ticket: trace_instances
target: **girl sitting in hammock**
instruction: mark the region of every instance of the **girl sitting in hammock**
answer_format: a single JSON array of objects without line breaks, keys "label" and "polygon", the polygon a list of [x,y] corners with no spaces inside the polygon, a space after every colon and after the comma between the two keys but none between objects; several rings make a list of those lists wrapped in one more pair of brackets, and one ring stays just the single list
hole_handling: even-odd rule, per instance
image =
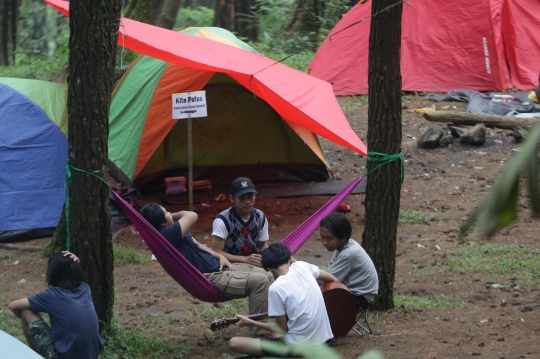
[{"label": "girl sitting in hammock", "polygon": [[322,243],[328,251],[335,251],[326,272],[333,275],[342,283],[346,285],[354,296],[356,301],[357,310],[366,309],[378,293],[378,287],[379,285],[377,272],[371,259],[359,243],[351,238],[352,230],[351,225],[347,218],[342,214],[336,213],[332,213],[321,220],[319,224]]},{"label": "girl sitting in hammock", "polygon": [[[151,202],[142,207],[140,212],[142,216],[192,264],[207,277],[218,290],[231,299],[249,297],[249,308],[250,314],[255,314],[267,312],[268,306],[268,289],[274,280],[272,274],[261,268],[242,263],[232,265],[224,256],[197,242],[192,236],[190,232],[198,217],[195,212],[183,211],[171,213],[156,203]],[[254,326],[250,328],[252,336],[264,335],[266,332]]]}]

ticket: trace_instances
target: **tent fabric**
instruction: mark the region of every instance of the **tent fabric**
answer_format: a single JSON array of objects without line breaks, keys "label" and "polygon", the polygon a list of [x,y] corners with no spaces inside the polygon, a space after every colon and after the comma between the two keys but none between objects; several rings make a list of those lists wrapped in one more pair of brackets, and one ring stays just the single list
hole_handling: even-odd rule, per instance
[{"label": "tent fabric", "polygon": [[[226,74],[197,69],[166,62],[147,56],[140,56],[128,69],[115,89],[111,105],[109,148],[109,159],[128,180],[136,186],[147,185],[150,180],[168,175],[180,175],[186,173],[188,168],[187,129],[186,120],[172,120],[171,94],[191,91],[206,90],[208,117],[193,120],[193,159],[195,180],[211,178],[214,184],[229,183],[238,175],[232,171],[242,169],[242,173],[256,181],[327,181],[329,167],[317,137],[310,131],[297,125],[289,126],[274,109]],[[185,31],[196,36],[212,37],[229,42],[238,48],[242,42],[229,32],[218,28],[191,28]]]},{"label": "tent fabric", "polygon": [[[116,193],[112,192],[117,202],[135,226],[141,236],[166,272],[190,294],[197,299],[207,302],[221,302],[231,299],[224,295],[197,269],[184,257],[153,227],[132,207]],[[334,211],[337,207],[354,189],[362,180],[362,175],[348,185],[284,239],[280,242],[290,248],[293,255],[310,237],[319,227],[319,222],[326,216]]]},{"label": "tent fabric", "polygon": [[[329,84],[263,56],[214,41],[164,29],[125,18],[121,18],[123,26],[119,34],[119,45],[160,60],[207,71],[225,73],[267,103],[289,124],[295,124],[354,151],[365,155],[367,150],[365,146],[350,126],[333,94]],[[64,14],[69,16],[69,3],[61,0],[46,0],[49,4]]]},{"label": "tent fabric", "polygon": [[[413,3],[403,2],[401,56],[402,89],[406,91],[446,92],[455,89],[486,91],[512,88],[524,90],[534,88],[540,66],[540,37],[537,30],[540,26],[540,3],[536,0],[486,0],[453,2],[434,0]],[[336,95],[364,94],[368,92],[368,56],[371,15],[371,1],[353,7],[337,24],[320,46],[308,68],[309,74],[331,83]]]},{"label": "tent fabric", "polygon": [[[67,141],[59,126],[63,126],[67,131],[67,119],[65,115],[67,99],[66,85],[54,84],[42,81],[32,80],[0,78],[0,204],[0,241],[26,240],[34,238],[30,233],[42,233],[56,227],[60,216],[65,197],[65,168],[68,150]],[[34,98],[39,98],[41,106],[34,102],[27,96],[15,89],[16,88]],[[47,115],[46,111],[50,113],[52,118]],[[54,122],[53,117],[58,123]]]}]

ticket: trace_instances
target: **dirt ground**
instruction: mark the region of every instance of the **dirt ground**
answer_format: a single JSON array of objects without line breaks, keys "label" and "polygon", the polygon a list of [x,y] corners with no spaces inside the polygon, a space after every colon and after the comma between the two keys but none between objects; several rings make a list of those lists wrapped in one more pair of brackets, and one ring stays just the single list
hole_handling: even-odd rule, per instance
[{"label": "dirt ground", "polygon": [[[487,143],[479,148],[457,142],[448,147],[428,150],[417,148],[416,141],[427,126],[434,126],[409,109],[434,105],[420,96],[409,95],[403,98],[403,150],[406,176],[401,195],[402,210],[418,211],[433,218],[430,222],[400,223],[398,230],[397,264],[395,295],[445,301],[452,304],[447,308],[430,306],[400,307],[384,312],[371,312],[370,321],[374,334],[361,338],[352,332],[336,341],[334,348],[343,358],[354,358],[371,349],[379,350],[386,358],[540,358],[540,293],[537,283],[539,278],[527,278],[516,268],[509,268],[507,273],[494,273],[465,264],[460,268],[451,268],[448,261],[460,251],[466,253],[472,244],[515,245],[532,250],[534,257],[539,255],[539,221],[530,218],[526,198],[521,198],[519,219],[511,226],[501,231],[489,242],[472,234],[463,241],[456,236],[461,219],[484,197],[503,166],[518,146],[506,130],[488,129]],[[166,274],[156,261],[138,265],[125,265],[115,269],[116,294],[115,309],[119,322],[127,328],[143,328],[154,335],[192,344],[189,358],[230,358],[226,340],[235,335],[247,335],[247,329],[232,327],[214,334],[208,331],[209,324],[193,313],[202,310],[203,304],[189,295]],[[10,300],[29,295],[45,288],[44,276],[46,261],[35,257],[34,253],[0,249],[0,302],[7,304]],[[256,206],[264,211],[269,219],[271,242],[278,242],[331,197],[320,196],[297,198],[258,198]],[[356,178],[362,171],[367,159],[323,139],[322,144],[336,177],[343,180]],[[365,140],[367,133],[367,99],[350,97],[339,99],[351,124],[361,139]],[[200,242],[209,243],[214,216],[229,205],[225,202],[212,202],[209,207],[195,206],[200,217],[193,234]],[[321,265],[327,264],[331,256],[323,247],[316,232],[296,255],[297,259]],[[347,215],[353,225],[353,238],[360,240],[364,224],[364,195],[352,195],[344,202],[352,207],[352,212]],[[116,244],[131,247],[149,257],[149,252],[142,239],[127,228],[117,233],[113,239]],[[466,105],[457,103],[436,103],[437,109],[456,106],[455,111],[464,111]],[[22,244],[37,246],[47,242],[43,239]],[[493,261],[503,260],[486,251]]]}]

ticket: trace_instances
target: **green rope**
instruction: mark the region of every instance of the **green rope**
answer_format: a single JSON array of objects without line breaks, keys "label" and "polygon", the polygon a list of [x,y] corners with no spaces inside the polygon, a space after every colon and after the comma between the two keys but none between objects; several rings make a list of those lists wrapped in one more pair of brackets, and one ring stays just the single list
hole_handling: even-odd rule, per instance
[{"label": "green rope", "polygon": [[401,160],[401,176],[400,185],[403,185],[404,181],[405,172],[404,171],[404,164],[402,158],[402,152],[395,154],[388,155],[384,153],[376,152],[368,152],[367,160],[374,162],[382,162],[379,164],[364,175],[364,177],[371,173],[380,167],[387,164],[397,160]]},{"label": "green rope", "polygon": [[70,187],[73,181],[72,174],[72,169],[76,171],[81,173],[88,174],[100,180],[104,183],[110,188],[109,183],[104,179],[96,174],[96,172],[102,172],[98,171],[89,172],[79,168],[69,165],[69,158],[66,167],[66,187],[65,194],[66,192],[65,209],[66,231],[67,236],[66,237],[66,250],[70,251],[71,246],[70,229],[70,200],[69,202],[70,194]]}]

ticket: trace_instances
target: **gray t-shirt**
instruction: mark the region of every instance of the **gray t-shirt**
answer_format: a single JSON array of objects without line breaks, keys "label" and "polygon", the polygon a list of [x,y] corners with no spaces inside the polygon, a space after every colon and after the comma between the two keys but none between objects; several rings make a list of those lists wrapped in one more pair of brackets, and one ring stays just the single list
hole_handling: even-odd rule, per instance
[{"label": "gray t-shirt", "polygon": [[368,302],[372,302],[374,298],[378,293],[379,282],[376,270],[370,257],[360,245],[354,239],[350,239],[341,251],[335,251],[331,259],[327,272],[335,276],[339,281],[347,286],[353,295],[365,297]]}]

